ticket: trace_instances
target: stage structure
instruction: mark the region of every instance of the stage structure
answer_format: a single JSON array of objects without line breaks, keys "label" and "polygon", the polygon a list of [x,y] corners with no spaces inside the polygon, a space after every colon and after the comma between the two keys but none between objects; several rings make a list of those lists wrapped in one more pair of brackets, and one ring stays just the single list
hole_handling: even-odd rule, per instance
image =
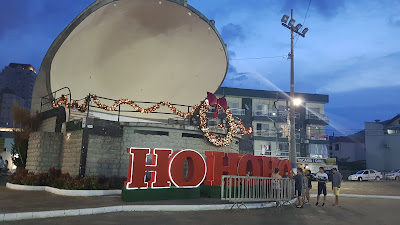
[{"label": "stage structure", "polygon": [[[165,101],[186,106],[178,106],[181,111],[187,110],[187,106],[198,105],[205,97],[206,92],[215,92],[223,81],[227,71],[228,59],[226,46],[215,27],[215,22],[208,19],[198,11],[182,0],[97,0],[74,19],[55,40],[48,51],[42,63],[34,89],[33,96],[32,112],[41,111],[45,107],[49,108],[49,104],[43,107],[45,101],[41,102],[42,97],[48,95],[54,96],[54,92],[65,87],[70,88],[70,93],[65,89],[56,93],[56,98],[63,94],[71,94],[71,99],[82,99],[92,94],[117,100],[124,98],[138,101],[155,102]],[[152,119],[156,120],[173,118],[174,115],[158,113],[146,114],[121,112],[122,116]],[[168,109],[160,109],[160,112],[169,112]]]},{"label": "stage structure", "polygon": [[[164,158],[178,163],[189,175],[179,183],[186,182],[194,170],[190,154],[195,155],[204,165],[203,157],[210,153],[223,157],[218,153],[227,154],[232,158],[250,158],[245,155],[239,155],[239,143],[242,135],[252,134],[252,127],[246,129],[239,118],[232,115],[225,98],[218,98],[213,94],[224,80],[228,65],[227,49],[215,26],[215,22],[208,19],[184,0],[98,0],[91,4],[70,23],[55,40],[49,49],[42,63],[33,93],[32,113],[39,112],[43,120],[39,130],[30,136],[28,150],[27,169],[36,173],[45,172],[51,167],[59,168],[65,173],[82,176],[93,176],[98,175],[127,177],[133,152],[127,154],[127,147],[162,149],[168,151],[195,149],[195,153],[186,153],[188,157],[175,160],[174,156]],[[225,122],[213,127],[208,125],[208,119],[212,117],[223,118]],[[205,178],[205,166],[193,186],[195,189]],[[148,164],[154,164],[154,154],[145,155]],[[251,158],[255,171],[261,159]],[[243,175],[248,170],[247,161],[242,161]],[[132,193],[125,189],[124,194],[136,196],[138,192]],[[236,167],[237,159],[231,166],[233,172]],[[181,173],[174,170],[176,174],[171,177],[180,177]],[[168,192],[175,193],[177,189],[173,188]],[[217,190],[217,185],[208,190]],[[166,182],[171,178],[164,177]],[[200,195],[197,189],[195,196]],[[129,178],[135,178],[132,173]]]}]

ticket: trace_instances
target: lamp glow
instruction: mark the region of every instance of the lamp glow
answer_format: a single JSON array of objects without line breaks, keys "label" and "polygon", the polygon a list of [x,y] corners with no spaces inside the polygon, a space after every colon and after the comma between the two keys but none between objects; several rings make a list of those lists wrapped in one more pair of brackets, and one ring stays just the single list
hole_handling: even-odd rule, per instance
[{"label": "lamp glow", "polygon": [[302,99],[298,98],[296,98],[292,100],[294,105],[294,106],[298,106],[302,104]]}]

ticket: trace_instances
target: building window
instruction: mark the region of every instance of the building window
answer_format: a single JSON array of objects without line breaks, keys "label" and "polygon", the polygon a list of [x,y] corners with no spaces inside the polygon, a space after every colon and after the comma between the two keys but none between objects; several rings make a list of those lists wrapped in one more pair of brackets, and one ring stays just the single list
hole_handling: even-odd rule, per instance
[{"label": "building window", "polygon": [[257,123],[257,130],[264,130],[265,131],[269,129],[269,124],[261,123]]},{"label": "building window", "polygon": [[289,144],[285,142],[281,142],[283,143],[279,143],[279,150],[282,151],[289,151]]},{"label": "building window", "polygon": [[229,108],[234,109],[238,109],[239,107],[239,103],[237,102],[228,102],[228,104]]},{"label": "building window", "polygon": [[332,151],[333,150],[332,145],[329,145],[329,150]]},{"label": "building window", "polygon": [[310,144],[309,147],[310,157],[313,158],[328,158],[327,147],[325,144]]},{"label": "building window", "polygon": [[335,144],[335,151],[339,151],[340,149],[340,144]]}]

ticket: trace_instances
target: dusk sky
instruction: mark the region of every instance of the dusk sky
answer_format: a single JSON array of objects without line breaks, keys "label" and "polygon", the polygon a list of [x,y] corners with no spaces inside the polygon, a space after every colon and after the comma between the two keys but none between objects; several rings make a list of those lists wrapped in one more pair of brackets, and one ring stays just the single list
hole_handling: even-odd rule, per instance
[{"label": "dusk sky", "polygon": [[[290,14],[290,9],[294,8],[294,17],[297,23],[304,23],[310,29],[305,38],[295,38],[295,92],[328,94],[331,100],[326,106],[326,113],[329,117],[331,126],[327,128],[327,134],[341,135],[337,130],[347,134],[356,132],[364,128],[364,121],[384,120],[389,119],[400,113],[400,46],[399,42],[400,32],[400,0],[361,1],[355,0],[283,0],[277,1],[257,0],[189,0],[189,4],[197,9],[210,19],[215,20],[217,27],[228,47],[230,58],[230,68],[223,86],[242,88],[289,91],[290,60],[286,57],[290,49],[290,31],[279,24],[283,14]],[[92,0],[4,0],[0,10],[0,68],[6,66],[11,62],[32,64],[38,71],[46,51],[57,36]]]}]

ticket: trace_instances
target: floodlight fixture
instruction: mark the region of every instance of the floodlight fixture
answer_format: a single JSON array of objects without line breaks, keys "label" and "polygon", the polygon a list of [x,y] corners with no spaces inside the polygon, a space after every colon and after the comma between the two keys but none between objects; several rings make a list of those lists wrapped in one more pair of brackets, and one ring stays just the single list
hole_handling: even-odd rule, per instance
[{"label": "floodlight fixture", "polygon": [[296,30],[294,31],[298,31],[302,28],[302,24],[297,24],[294,29]]},{"label": "floodlight fixture", "polygon": [[282,16],[281,22],[286,24],[289,18],[289,16],[287,15],[283,15],[283,18]]},{"label": "floodlight fixture", "polygon": [[307,33],[309,29],[308,28],[304,28],[302,32],[303,37],[304,37],[306,33]]},{"label": "floodlight fixture", "polygon": [[290,19],[289,23],[287,24],[292,27],[295,23],[295,20],[294,19]]}]

